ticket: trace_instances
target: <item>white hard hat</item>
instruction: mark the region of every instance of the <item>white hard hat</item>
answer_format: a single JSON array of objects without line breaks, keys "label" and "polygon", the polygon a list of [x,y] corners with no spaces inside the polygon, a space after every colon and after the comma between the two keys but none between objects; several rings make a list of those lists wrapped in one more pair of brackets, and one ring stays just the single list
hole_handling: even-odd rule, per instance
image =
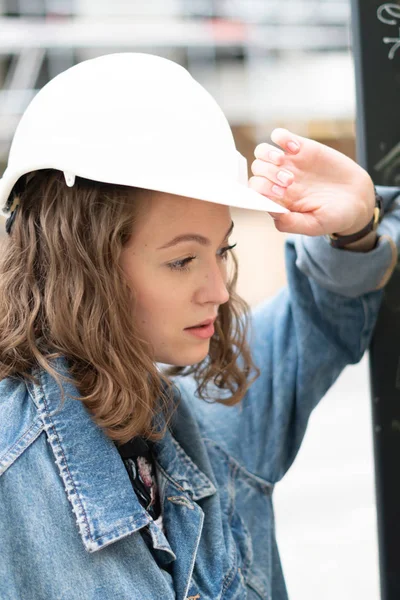
[{"label": "white hard hat", "polygon": [[236,149],[231,130],[222,110],[208,92],[181,66],[171,61],[154,55],[139,53],[119,53],[106,55],[79,63],[54,78],[38,92],[24,113],[14,135],[7,168],[0,180],[0,206],[5,206],[15,182],[24,174],[41,169],[56,169],[64,172],[67,185],[72,186],[76,176],[101,182],[145,188],[232,206],[276,212],[287,212],[283,207],[248,187],[247,180],[247,161]]}]

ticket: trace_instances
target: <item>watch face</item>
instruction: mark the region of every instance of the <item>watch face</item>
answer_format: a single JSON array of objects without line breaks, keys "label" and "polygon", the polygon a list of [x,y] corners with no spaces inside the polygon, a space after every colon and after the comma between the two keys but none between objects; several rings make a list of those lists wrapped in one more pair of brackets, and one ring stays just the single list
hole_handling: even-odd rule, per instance
[{"label": "watch face", "polygon": [[374,231],[378,228],[378,226],[381,221],[381,211],[379,207],[375,207],[374,212],[374,216],[372,225],[371,230]]}]

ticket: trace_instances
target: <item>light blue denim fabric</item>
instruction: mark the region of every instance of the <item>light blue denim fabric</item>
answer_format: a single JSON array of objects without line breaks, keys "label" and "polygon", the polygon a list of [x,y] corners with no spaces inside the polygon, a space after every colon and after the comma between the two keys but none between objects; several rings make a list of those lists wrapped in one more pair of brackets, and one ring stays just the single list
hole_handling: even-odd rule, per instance
[{"label": "light blue denim fabric", "polygon": [[[181,377],[175,382],[182,398],[167,435],[155,445],[166,537],[138,502],[116,447],[93,422],[80,402],[67,397],[61,411],[59,388],[45,371],[38,371],[37,385],[7,378],[0,383],[0,600],[222,600],[286,600],[287,596],[275,539],[272,496],[275,483],[281,479],[295,458],[305,432],[310,413],[347,363],[357,362],[368,345],[382,294],[373,290],[381,274],[388,268],[393,257],[388,240],[382,239],[376,249],[363,255],[330,248],[325,239],[290,239],[286,249],[289,288],[261,306],[252,315],[251,349],[262,374],[239,405],[230,407],[197,400],[193,380]],[[387,222],[393,238],[400,237],[398,214],[394,211]],[[151,553],[139,530],[148,526],[153,546]],[[65,385],[66,396],[78,394],[74,386]],[[395,196],[387,190],[385,197],[388,206]],[[59,359],[57,369],[66,369],[65,360]],[[211,389],[216,398],[222,392]]]}]

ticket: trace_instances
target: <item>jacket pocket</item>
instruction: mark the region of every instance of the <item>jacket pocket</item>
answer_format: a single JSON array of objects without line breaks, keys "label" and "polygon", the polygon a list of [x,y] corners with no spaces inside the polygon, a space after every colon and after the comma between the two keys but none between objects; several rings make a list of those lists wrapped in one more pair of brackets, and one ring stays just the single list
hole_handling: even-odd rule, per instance
[{"label": "jacket pocket", "polygon": [[231,562],[238,570],[248,591],[248,600],[270,600],[271,596],[272,541],[274,533],[271,496],[273,488],[271,484],[251,474],[225,451],[212,441],[206,441],[217,479],[220,494],[223,517],[226,521],[224,528],[226,535],[225,541]]}]

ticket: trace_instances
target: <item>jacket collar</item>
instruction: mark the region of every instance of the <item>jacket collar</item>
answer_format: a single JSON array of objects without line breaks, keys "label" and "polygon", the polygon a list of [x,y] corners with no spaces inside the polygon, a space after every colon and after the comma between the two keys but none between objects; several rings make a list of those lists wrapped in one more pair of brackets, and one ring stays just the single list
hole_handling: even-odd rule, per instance
[{"label": "jacket collar", "polygon": [[[62,405],[60,390],[55,380],[47,371],[39,369],[33,373],[38,383],[28,382],[28,388],[41,417],[69,500],[75,515],[82,540],[87,551],[93,552],[146,526],[151,520],[134,493],[129,477],[115,445],[93,421],[82,402],[76,399],[80,394],[72,383],[63,383],[65,399]],[[180,491],[184,490],[195,500],[209,496],[216,492],[215,486],[192,460],[168,429],[163,439],[156,444],[156,460],[170,481]],[[67,362],[62,358],[58,358],[51,364],[59,374],[68,375]]]}]

